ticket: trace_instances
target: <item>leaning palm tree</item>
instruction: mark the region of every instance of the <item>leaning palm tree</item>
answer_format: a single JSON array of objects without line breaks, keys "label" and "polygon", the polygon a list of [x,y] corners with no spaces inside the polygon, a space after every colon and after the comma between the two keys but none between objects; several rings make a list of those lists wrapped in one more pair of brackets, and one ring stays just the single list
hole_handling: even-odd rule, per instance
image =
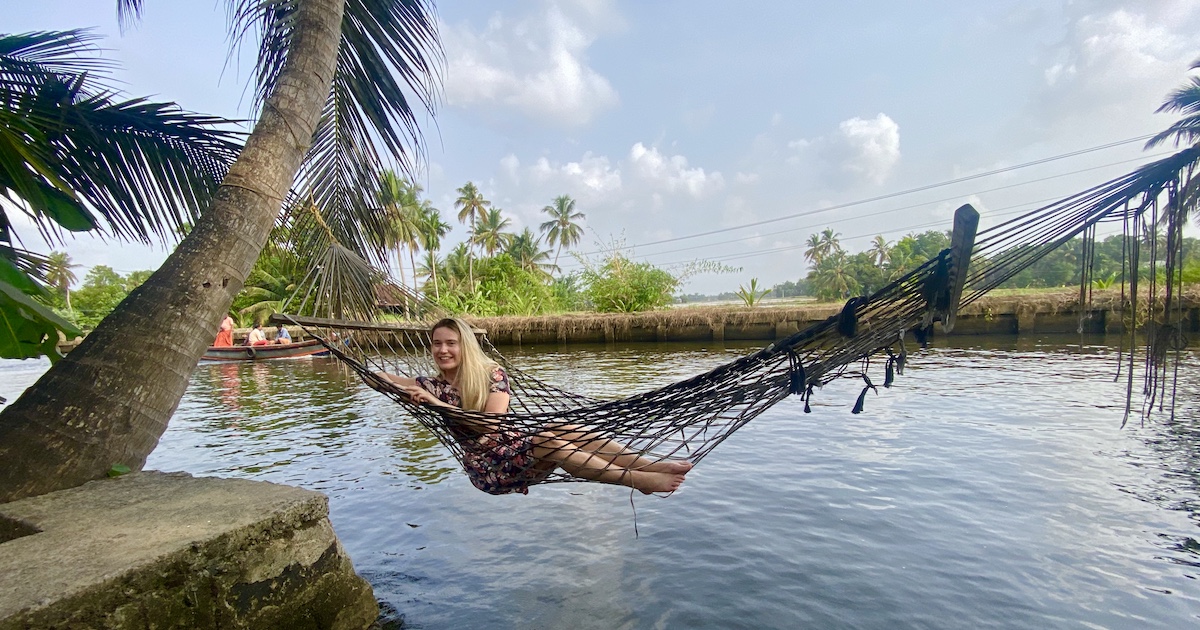
[{"label": "leaning palm tree", "polygon": [[555,268],[563,247],[570,247],[578,243],[583,233],[582,227],[575,221],[585,219],[585,214],[581,212],[575,212],[575,200],[566,195],[560,195],[554,199],[553,204],[543,207],[542,212],[550,216],[551,220],[545,222],[540,225],[541,232],[547,236],[547,244],[552,247],[557,246],[553,264]]},{"label": "leaning palm tree", "polygon": [[[430,108],[435,97],[433,60],[440,56],[432,7],[424,0],[229,0],[234,35],[259,34],[255,100],[260,112],[243,148],[212,198],[193,196],[207,205],[195,220],[194,228],[148,281],[132,292],[84,341],[0,414],[0,502],[71,486],[104,476],[116,463],[138,470],[157,443],[187,386],[190,375],[255,262],[283,206],[302,207],[288,202],[291,188],[323,210],[323,215],[292,226],[302,252],[349,252],[379,259],[385,254],[370,247],[367,228],[383,222],[372,195],[382,164],[381,151],[404,167],[422,144],[411,98]],[[118,0],[123,16],[134,16],[142,9],[142,0]],[[165,196],[150,199],[150,206],[171,207]]]},{"label": "leaning palm tree", "polygon": [[511,224],[510,220],[502,216],[502,210],[498,208],[490,208],[479,223],[475,227],[471,236],[471,242],[477,245],[490,257],[508,246],[514,235],[504,230]]},{"label": "leaning palm tree", "polygon": [[[458,210],[458,222],[470,224],[469,233],[474,234],[477,220],[483,219],[486,215],[491,203],[483,197],[473,182],[469,181],[455,191],[459,194],[453,206]],[[468,281],[473,285],[473,263],[468,250]]]},{"label": "leaning palm tree", "polygon": [[59,290],[64,298],[66,310],[71,312],[70,288],[78,279],[72,270],[80,267],[81,265],[73,263],[71,257],[66,252],[54,251],[48,255],[45,270],[45,276],[47,283]]}]

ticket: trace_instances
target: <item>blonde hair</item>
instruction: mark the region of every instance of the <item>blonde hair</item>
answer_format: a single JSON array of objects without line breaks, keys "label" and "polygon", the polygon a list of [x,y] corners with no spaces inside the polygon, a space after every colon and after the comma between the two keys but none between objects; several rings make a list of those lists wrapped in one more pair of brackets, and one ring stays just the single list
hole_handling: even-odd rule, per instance
[{"label": "blonde hair", "polygon": [[440,328],[446,328],[455,332],[459,339],[459,363],[455,385],[460,395],[463,409],[480,411],[484,409],[490,390],[492,374],[499,364],[487,357],[476,339],[471,326],[466,322],[458,318],[445,318],[435,323],[430,330],[430,334]]}]

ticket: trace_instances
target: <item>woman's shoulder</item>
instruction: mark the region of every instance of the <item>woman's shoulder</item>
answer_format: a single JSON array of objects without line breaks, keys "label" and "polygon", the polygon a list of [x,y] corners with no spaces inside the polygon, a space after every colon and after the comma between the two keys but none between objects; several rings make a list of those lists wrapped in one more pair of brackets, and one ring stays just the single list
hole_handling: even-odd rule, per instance
[{"label": "woman's shoulder", "polygon": [[504,368],[499,365],[497,365],[492,368],[490,376],[489,391],[494,392],[502,392],[511,393],[510,382],[508,375]]}]

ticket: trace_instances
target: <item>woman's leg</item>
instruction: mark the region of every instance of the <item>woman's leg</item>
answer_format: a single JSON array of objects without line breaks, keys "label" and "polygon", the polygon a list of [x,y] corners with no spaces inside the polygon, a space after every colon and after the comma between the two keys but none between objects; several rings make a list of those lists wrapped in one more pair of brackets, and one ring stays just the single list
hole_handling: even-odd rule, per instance
[{"label": "woman's leg", "polygon": [[543,433],[550,433],[556,438],[575,445],[578,450],[592,453],[620,468],[650,472],[685,473],[692,468],[692,464],[686,461],[658,460],[650,459],[610,438],[581,425],[563,424],[544,427]]},{"label": "woman's leg", "polygon": [[544,432],[535,437],[533,452],[534,457],[543,461],[552,461],[574,476],[599,482],[632,487],[646,494],[657,492],[673,492],[684,482],[686,471],[673,472],[633,469],[619,465],[595,452],[583,450],[575,443],[560,439],[552,432]]}]

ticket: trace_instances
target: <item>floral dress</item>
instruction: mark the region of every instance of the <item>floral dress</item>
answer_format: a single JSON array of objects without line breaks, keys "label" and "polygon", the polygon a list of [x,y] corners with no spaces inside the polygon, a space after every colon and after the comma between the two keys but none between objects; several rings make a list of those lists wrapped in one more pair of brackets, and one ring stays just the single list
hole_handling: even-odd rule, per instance
[{"label": "floral dress", "polygon": [[[503,429],[496,432],[476,434],[452,426],[450,430],[463,448],[463,466],[473,485],[484,492],[496,495],[514,493],[528,494],[528,486],[546,478],[551,470],[543,470],[540,461],[532,455],[533,444],[532,436],[513,429]],[[422,377],[416,379],[421,386],[445,403],[461,408],[461,396],[456,387],[441,377]],[[508,376],[502,368],[498,366],[492,372],[489,392],[511,393]]]}]

